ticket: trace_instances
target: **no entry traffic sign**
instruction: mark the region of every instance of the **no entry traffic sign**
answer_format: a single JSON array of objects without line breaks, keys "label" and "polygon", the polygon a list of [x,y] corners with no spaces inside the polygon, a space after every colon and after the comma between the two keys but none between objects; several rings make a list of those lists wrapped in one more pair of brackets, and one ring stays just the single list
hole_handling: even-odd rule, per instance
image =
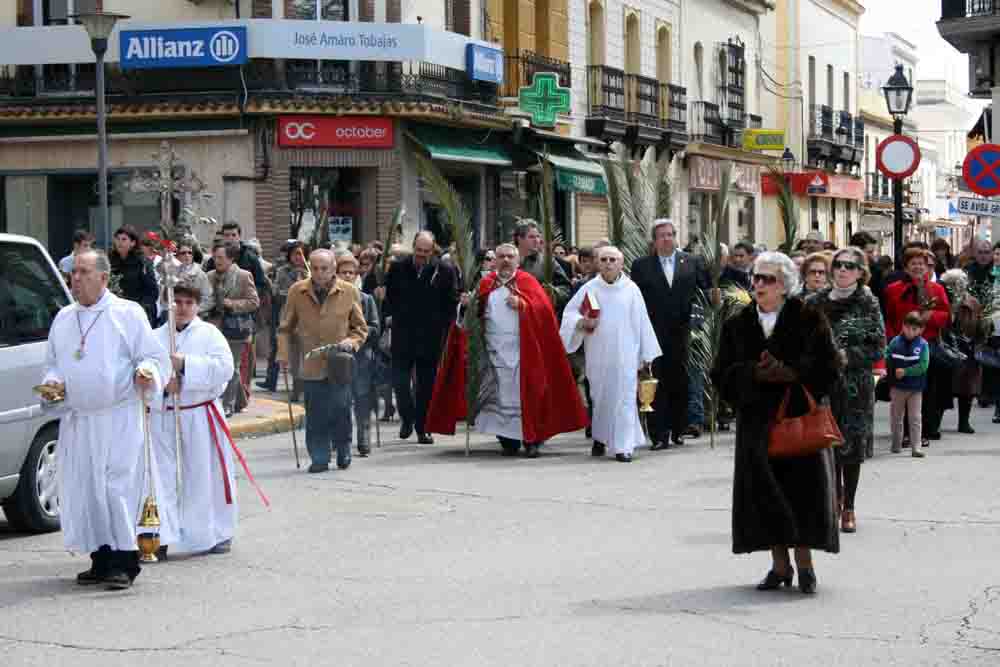
[{"label": "no entry traffic sign", "polygon": [[876,155],[877,167],[883,174],[893,179],[905,179],[915,172],[920,163],[921,155],[918,145],[913,139],[903,135],[896,134],[888,137],[877,145]]},{"label": "no entry traffic sign", "polygon": [[985,197],[990,197],[1000,194],[1000,145],[992,144],[982,144],[969,152],[963,164],[963,178],[970,190]]}]

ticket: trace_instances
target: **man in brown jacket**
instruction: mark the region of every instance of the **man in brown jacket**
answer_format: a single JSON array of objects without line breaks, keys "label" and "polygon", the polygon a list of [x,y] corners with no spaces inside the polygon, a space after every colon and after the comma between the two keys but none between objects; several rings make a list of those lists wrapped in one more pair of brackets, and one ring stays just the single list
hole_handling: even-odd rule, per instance
[{"label": "man in brown jacket", "polygon": [[242,411],[246,406],[249,398],[241,382],[240,364],[244,349],[252,338],[254,331],[254,317],[260,305],[260,301],[251,272],[240,269],[236,262],[241,249],[238,243],[224,242],[215,246],[212,253],[215,267],[207,276],[215,297],[215,307],[210,321],[219,327],[229,343],[234,363],[234,374],[222,397],[223,407],[227,417]]},{"label": "man in brown jacket", "polygon": [[[289,291],[283,319],[279,328],[277,362],[283,369],[288,365],[290,336],[297,335],[304,353],[329,344],[336,352],[356,353],[366,339],[368,330],[363,314],[358,290],[351,284],[336,278],[334,254],[330,251],[321,249],[310,253],[311,277],[294,284]],[[330,382],[326,354],[305,358],[301,371],[305,395],[307,448],[312,462],[308,472],[315,473],[329,470],[332,446],[336,448],[338,469],[346,469],[351,464],[351,388],[350,379],[342,383]]]}]

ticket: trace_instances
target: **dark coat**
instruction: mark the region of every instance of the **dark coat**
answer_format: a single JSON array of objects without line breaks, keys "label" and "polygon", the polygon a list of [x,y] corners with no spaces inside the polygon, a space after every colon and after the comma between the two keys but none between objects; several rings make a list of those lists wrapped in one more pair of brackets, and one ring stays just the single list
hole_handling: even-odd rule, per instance
[{"label": "dark coat", "polygon": [[[809,547],[835,553],[839,551],[839,528],[835,513],[834,457],[831,449],[802,458],[771,459],[766,452],[770,427],[788,385],[759,382],[754,376],[754,367],[765,349],[793,370],[818,400],[828,395],[839,374],[839,366],[829,324],[822,312],[793,297],[786,301],[770,338],[765,339],[755,304],[751,303],[724,325],[713,380],[722,397],[737,413],[732,525],[734,554],[765,550],[777,545]],[[802,415],[805,405],[801,393],[794,390],[789,416]]]},{"label": "dark coat", "polygon": [[874,391],[873,364],[883,358],[886,344],[883,320],[878,300],[866,287],[860,286],[851,296],[841,300],[832,300],[830,287],[820,291],[808,299],[809,304],[822,310],[830,322],[837,348],[847,354],[847,365],[831,394],[831,408],[845,439],[844,444],[835,450],[837,461],[850,464],[862,463],[869,452],[873,452]]},{"label": "dark coat", "polygon": [[751,273],[740,270],[730,266],[726,266],[722,271],[719,277],[719,283],[720,287],[736,286],[748,291],[752,290],[751,279]]},{"label": "dark coat", "polygon": [[687,340],[693,305],[697,297],[697,290],[711,288],[710,280],[702,258],[677,250],[672,284],[667,283],[659,257],[655,255],[639,258],[632,264],[630,276],[642,293],[649,316],[665,358],[674,363],[686,361]]},{"label": "dark coat", "polygon": [[383,316],[392,318],[392,337],[391,352],[394,359],[423,359],[437,361],[440,356],[444,340],[451,322],[455,319],[458,300],[456,273],[447,265],[436,260],[428,261],[418,275],[413,256],[408,256],[392,264],[385,278],[386,295],[383,304]]},{"label": "dark coat", "polygon": [[156,326],[157,311],[156,304],[158,297],[158,285],[153,265],[137,248],[123,259],[117,252],[112,252],[110,256],[111,274],[120,278],[119,287],[123,298],[139,303],[143,308],[152,325]]}]

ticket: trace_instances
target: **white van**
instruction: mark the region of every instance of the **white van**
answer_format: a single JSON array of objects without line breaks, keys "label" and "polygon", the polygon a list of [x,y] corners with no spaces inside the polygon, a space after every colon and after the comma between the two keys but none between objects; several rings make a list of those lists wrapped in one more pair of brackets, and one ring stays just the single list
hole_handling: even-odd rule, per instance
[{"label": "white van", "polygon": [[58,420],[50,414],[43,414],[32,388],[41,382],[50,325],[60,309],[71,302],[72,298],[55,265],[43,246],[30,237],[0,233],[0,504],[8,522],[15,529],[36,532],[59,530],[59,500],[57,478],[57,458]]}]

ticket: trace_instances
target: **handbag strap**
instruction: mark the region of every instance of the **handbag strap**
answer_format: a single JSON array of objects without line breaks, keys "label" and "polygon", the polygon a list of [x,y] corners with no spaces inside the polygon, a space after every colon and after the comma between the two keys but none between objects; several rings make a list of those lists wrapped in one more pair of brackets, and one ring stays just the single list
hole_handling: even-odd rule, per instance
[{"label": "handbag strap", "polygon": [[[784,420],[790,400],[792,385],[789,385],[785,392],[777,413],[775,417],[775,422],[780,422]],[[808,405],[808,413],[814,413],[817,407],[816,402],[812,394],[804,384],[799,384],[804,394]]]}]

